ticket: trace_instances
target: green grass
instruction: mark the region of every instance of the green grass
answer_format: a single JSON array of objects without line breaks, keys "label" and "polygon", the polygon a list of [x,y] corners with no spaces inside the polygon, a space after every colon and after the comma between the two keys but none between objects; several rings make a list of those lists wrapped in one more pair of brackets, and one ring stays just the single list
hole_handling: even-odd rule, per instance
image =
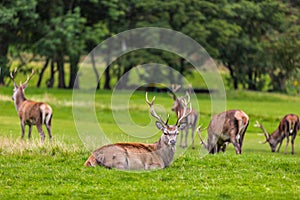
[{"label": "green grass", "polygon": [[[255,120],[259,120],[270,133],[278,126],[280,118],[284,115],[291,112],[299,114],[300,97],[295,97],[278,94],[261,93],[240,91],[227,91],[227,109],[243,109],[250,117],[250,124],[246,134],[242,155],[237,156],[231,143],[225,154],[211,155],[204,156],[196,136],[196,150],[189,149],[177,159],[166,169],[147,172],[127,172],[116,170],[108,170],[101,167],[91,168],[84,167],[83,164],[90,154],[81,141],[75,126],[72,111],[72,91],[55,89],[49,90],[28,88],[25,95],[31,99],[49,102],[54,109],[53,124],[53,133],[54,139],[51,144],[46,136],[45,145],[40,145],[39,138],[36,128],[33,128],[32,141],[20,141],[21,130],[18,117],[11,98],[12,88],[0,87],[0,122],[0,199],[161,199],[293,199],[299,199],[300,193],[300,139],[296,137],[295,155],[290,155],[290,145],[287,156],[283,154],[285,140],[280,153],[271,153],[270,148],[267,144],[260,144],[264,139],[259,130],[253,126]],[[111,99],[111,91],[97,91],[95,99],[96,104],[97,118],[106,134],[114,141],[123,140],[153,142],[158,139],[159,134],[145,139],[127,138],[123,131],[117,126],[112,115]],[[134,126],[152,123],[147,106],[144,101],[144,92],[136,92],[131,98],[129,107],[131,116],[136,125],[128,122],[128,126]],[[201,115],[199,124],[208,125],[211,115],[211,105],[209,95],[197,95]],[[172,103],[169,95],[150,93],[149,98],[156,94],[156,103],[164,106],[171,115],[171,122],[175,121],[174,116],[170,109]],[[125,107],[118,107],[117,111],[121,114],[127,111]],[[125,94],[120,93],[120,98]]]}]

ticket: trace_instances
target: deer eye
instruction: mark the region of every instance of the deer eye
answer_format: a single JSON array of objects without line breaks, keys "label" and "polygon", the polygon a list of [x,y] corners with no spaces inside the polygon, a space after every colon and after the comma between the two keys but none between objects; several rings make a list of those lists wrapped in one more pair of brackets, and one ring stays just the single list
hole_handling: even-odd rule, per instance
[{"label": "deer eye", "polygon": [[163,132],[164,135],[169,135],[169,133],[167,132]]}]

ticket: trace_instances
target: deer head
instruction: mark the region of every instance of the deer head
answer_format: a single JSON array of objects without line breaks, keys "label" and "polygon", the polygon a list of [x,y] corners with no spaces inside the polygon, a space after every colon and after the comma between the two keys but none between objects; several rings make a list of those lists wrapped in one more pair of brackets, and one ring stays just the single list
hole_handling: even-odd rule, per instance
[{"label": "deer head", "polygon": [[263,132],[264,135],[266,139],[263,143],[264,144],[268,142],[271,148],[271,151],[274,152],[275,152],[277,146],[279,142],[278,138],[274,137],[272,137],[272,135],[276,136],[278,131],[278,129],[271,135],[267,132],[265,128],[264,128],[257,120],[254,126],[260,128]]},{"label": "deer head", "polygon": [[17,93],[21,93],[25,99],[24,94],[24,90],[28,85],[29,80],[31,79],[34,74],[34,70],[32,68],[32,72],[29,76],[28,75],[26,80],[23,84],[21,83],[20,83],[19,87],[15,81],[15,77],[17,72],[17,68],[16,67],[13,73],[11,71],[10,76],[11,78],[14,83],[14,90],[13,90],[14,92],[12,98],[14,100],[16,99],[17,95]]},{"label": "deer head", "polygon": [[149,106],[150,106],[151,114],[153,117],[157,119],[156,124],[157,128],[162,131],[163,134],[162,139],[166,145],[170,145],[173,146],[176,144],[178,133],[179,135],[179,130],[181,130],[185,128],[186,124],[181,122],[184,118],[188,116],[191,112],[188,112],[187,114],[187,102],[185,101],[184,111],[182,117],[178,118],[178,119],[175,125],[170,125],[168,124],[169,118],[170,117],[168,114],[168,117],[166,121],[162,120],[162,118],[156,113],[153,105],[154,105],[155,98],[154,96],[151,102],[148,99],[148,93],[146,93],[146,101]]}]

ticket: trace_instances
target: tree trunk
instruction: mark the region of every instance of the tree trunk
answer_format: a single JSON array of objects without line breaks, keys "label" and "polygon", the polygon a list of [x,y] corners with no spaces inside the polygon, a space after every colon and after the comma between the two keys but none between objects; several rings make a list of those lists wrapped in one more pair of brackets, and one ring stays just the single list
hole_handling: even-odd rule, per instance
[{"label": "tree trunk", "polygon": [[49,88],[53,88],[55,79],[55,69],[54,71],[55,65],[55,60],[53,59],[51,60],[50,71],[50,77],[48,81],[47,82],[47,87]]},{"label": "tree trunk", "polygon": [[255,79],[254,81],[253,74],[253,69],[252,71],[251,67],[248,66],[248,89],[251,90],[256,90]]},{"label": "tree trunk", "polygon": [[8,58],[7,60],[8,46],[9,48],[8,40],[4,39],[6,38],[0,37],[0,66],[1,70],[0,77],[0,85],[4,85],[5,84],[4,79],[5,76],[9,74],[8,71],[10,70],[7,68]]},{"label": "tree trunk", "polygon": [[97,83],[97,88],[95,89],[99,90],[100,88],[100,77],[96,67],[96,65],[94,51],[92,51],[90,55],[91,55],[91,59],[93,70],[95,74]]},{"label": "tree trunk", "polygon": [[58,77],[58,88],[66,88],[65,79],[64,63],[64,58],[62,54],[59,54],[58,59],[57,57],[57,62],[58,74],[59,72]]},{"label": "tree trunk", "polygon": [[105,70],[104,76],[105,75],[104,89],[110,90],[111,89],[110,84],[111,77],[110,74],[110,66],[107,66],[107,68]]},{"label": "tree trunk", "polygon": [[106,66],[107,66],[104,73],[105,76],[104,89],[110,90],[111,89],[110,84],[111,77],[110,74],[110,58],[111,54],[110,56],[111,53],[109,48],[109,46],[107,50],[106,61]]},{"label": "tree trunk", "polygon": [[179,71],[178,80],[177,78],[178,82],[177,84],[182,85],[183,79],[182,81],[184,70],[184,62],[185,62],[184,58],[180,58]]},{"label": "tree trunk", "polygon": [[50,59],[51,58],[47,58],[45,63],[39,75],[39,78],[36,86],[39,88],[41,84],[43,76],[43,75],[45,71],[48,66]]},{"label": "tree trunk", "polygon": [[70,72],[69,87],[67,88],[72,89],[79,89],[79,83],[78,78],[76,82],[76,78],[78,70],[78,65],[80,56],[73,56],[75,57],[70,57]]},{"label": "tree trunk", "polygon": [[234,70],[231,64],[228,64],[227,68],[229,69],[230,75],[233,82],[233,87],[236,91],[238,88],[238,80],[236,76],[235,75]]}]

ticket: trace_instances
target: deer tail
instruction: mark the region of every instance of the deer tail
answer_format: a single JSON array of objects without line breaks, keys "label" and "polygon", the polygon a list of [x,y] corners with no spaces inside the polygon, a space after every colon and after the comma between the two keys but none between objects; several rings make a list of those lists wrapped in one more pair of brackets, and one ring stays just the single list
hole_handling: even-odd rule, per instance
[{"label": "deer tail", "polygon": [[52,111],[51,107],[46,104],[42,104],[40,107],[41,112],[42,116],[42,123],[49,124],[52,117]]}]

